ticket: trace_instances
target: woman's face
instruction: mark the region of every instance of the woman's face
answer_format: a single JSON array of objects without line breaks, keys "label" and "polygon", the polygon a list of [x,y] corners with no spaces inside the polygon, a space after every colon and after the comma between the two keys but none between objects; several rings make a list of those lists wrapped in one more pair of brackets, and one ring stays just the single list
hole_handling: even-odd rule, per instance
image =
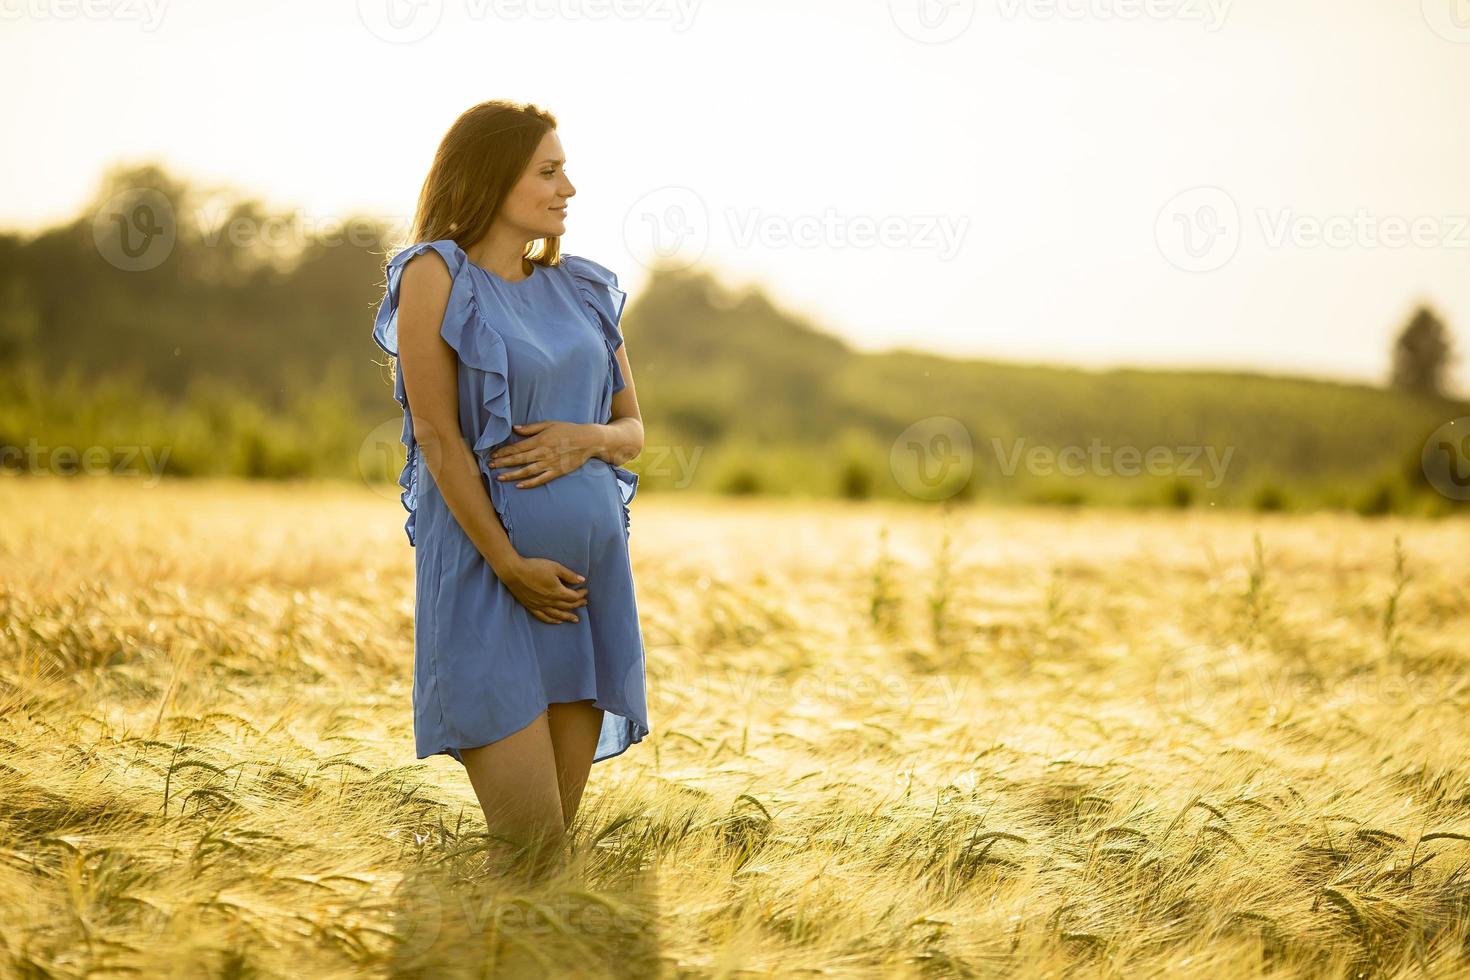
[{"label": "woman's face", "polygon": [[523,232],[528,240],[564,235],[567,203],[576,191],[565,172],[565,156],[558,136],[553,129],[544,136],[532,157],[530,164],[512,190],[503,205],[502,219]]}]

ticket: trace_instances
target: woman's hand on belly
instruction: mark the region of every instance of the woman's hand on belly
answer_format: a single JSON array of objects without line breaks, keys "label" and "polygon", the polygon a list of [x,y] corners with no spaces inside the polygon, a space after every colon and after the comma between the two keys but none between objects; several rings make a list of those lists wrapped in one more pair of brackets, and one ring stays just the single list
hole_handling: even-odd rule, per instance
[{"label": "woman's hand on belly", "polygon": [[519,468],[495,475],[496,480],[523,479],[515,485],[519,488],[538,486],[577,470],[596,453],[594,426],[553,419],[514,426],[515,431],[528,437],[500,446],[489,455],[490,468],[514,466]]},{"label": "woman's hand on belly", "polygon": [[540,620],[550,623],[567,622],[578,622],[579,618],[571,610],[586,605],[587,588],[572,588],[585,580],[583,576],[553,559],[524,557],[499,576],[516,599]]}]

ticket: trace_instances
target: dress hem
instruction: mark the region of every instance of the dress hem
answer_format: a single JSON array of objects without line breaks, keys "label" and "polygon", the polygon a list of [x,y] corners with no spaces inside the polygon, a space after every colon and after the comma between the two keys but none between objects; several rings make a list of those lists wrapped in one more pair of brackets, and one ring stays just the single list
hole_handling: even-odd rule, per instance
[{"label": "dress hem", "polygon": [[592,763],[605,761],[623,754],[631,746],[642,742],[651,731],[647,725],[631,715],[609,706],[593,696],[556,701],[544,701],[541,709],[504,733],[487,741],[463,746],[445,746],[426,753],[416,748],[416,758],[421,761],[441,754],[449,756],[462,765],[464,764],[460,752],[465,749],[476,748],[495,743],[520,731],[531,724],[540,715],[546,712],[551,704],[577,702],[591,700],[594,706],[625,720],[633,726],[634,735],[621,749],[600,757],[594,756]]}]

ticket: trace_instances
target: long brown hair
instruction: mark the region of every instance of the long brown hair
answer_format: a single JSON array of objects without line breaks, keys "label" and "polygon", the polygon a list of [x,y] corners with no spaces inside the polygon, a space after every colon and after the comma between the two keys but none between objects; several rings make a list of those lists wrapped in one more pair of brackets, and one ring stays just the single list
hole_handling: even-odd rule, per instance
[{"label": "long brown hair", "polygon": [[[457,118],[439,144],[419,197],[409,240],[397,243],[385,261],[384,273],[393,255],[414,244],[449,239],[464,248],[484,238],[499,213],[503,202],[525,170],[545,134],[556,128],[555,115],[534,105],[504,100],[489,100],[470,107]],[[557,266],[561,252],[559,235],[529,242],[523,257],[543,266]],[[396,358],[390,358],[390,371],[396,376]]]}]

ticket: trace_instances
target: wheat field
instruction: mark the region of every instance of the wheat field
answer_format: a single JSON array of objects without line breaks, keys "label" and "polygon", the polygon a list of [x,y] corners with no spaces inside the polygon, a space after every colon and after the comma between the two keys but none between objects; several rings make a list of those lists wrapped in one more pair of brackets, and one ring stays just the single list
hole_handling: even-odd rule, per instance
[{"label": "wheat field", "polygon": [[1470,976],[1470,599],[1470,527],[1464,520],[914,506],[642,495],[633,503],[631,543],[647,654],[652,735],[592,770],[564,875],[524,882],[487,866],[483,818],[463,772],[450,758],[414,759],[410,723],[413,568],[393,487],[38,478],[0,479],[0,972],[8,976],[640,976],[1285,977]]}]

